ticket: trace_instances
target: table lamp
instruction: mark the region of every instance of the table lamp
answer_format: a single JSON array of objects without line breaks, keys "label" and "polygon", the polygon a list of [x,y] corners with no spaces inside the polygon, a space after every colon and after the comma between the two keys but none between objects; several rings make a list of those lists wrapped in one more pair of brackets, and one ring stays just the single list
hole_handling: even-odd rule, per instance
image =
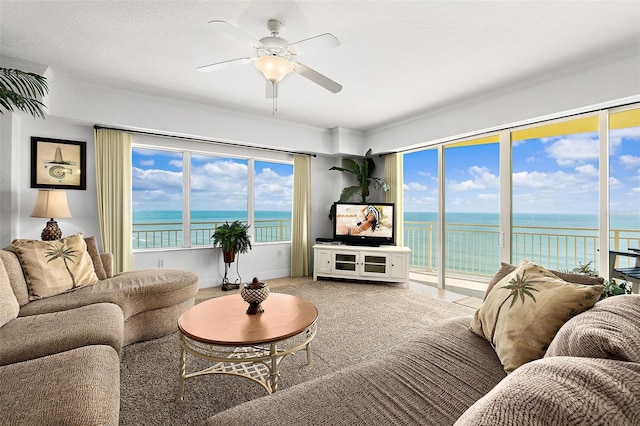
[{"label": "table lamp", "polygon": [[62,233],[57,223],[53,218],[72,218],[68,205],[65,191],[57,191],[53,190],[39,190],[34,208],[30,217],[46,218],[50,218],[40,237],[44,241],[48,241],[60,239],[62,237]]}]

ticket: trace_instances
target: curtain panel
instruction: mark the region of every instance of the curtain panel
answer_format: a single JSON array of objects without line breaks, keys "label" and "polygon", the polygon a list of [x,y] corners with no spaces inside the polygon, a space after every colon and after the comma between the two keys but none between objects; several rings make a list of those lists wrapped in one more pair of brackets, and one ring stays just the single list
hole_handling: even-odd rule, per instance
[{"label": "curtain panel", "polygon": [[114,130],[98,129],[95,133],[95,154],[98,212],[103,251],[113,253],[113,273],[118,273],[131,270],[132,257],[132,138],[130,134]]},{"label": "curtain panel", "polygon": [[403,153],[393,153],[385,156],[384,167],[384,178],[391,188],[385,194],[385,202],[395,203],[395,242],[397,246],[404,246],[403,193]]},{"label": "curtain panel", "polygon": [[310,210],[311,206],[310,193],[311,186],[310,157],[306,155],[294,155],[293,209],[292,214],[291,247],[291,276],[296,277],[309,276],[311,273],[311,251]]}]

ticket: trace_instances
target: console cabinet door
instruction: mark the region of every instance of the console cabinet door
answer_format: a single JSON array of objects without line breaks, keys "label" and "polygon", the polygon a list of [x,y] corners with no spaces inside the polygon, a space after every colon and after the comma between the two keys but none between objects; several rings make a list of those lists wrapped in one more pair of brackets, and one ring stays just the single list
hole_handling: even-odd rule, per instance
[{"label": "console cabinet door", "polygon": [[360,270],[362,276],[381,277],[385,277],[389,276],[389,255],[385,253],[362,252],[360,255]]},{"label": "console cabinet door", "polygon": [[317,274],[321,274],[323,273],[330,274],[332,271],[332,252],[329,250],[318,250],[316,253],[317,258],[316,260]]},{"label": "console cabinet door", "polygon": [[359,261],[359,252],[345,252],[333,251],[333,271],[338,274],[355,275],[355,276],[359,275],[358,265]]},{"label": "console cabinet door", "polygon": [[390,259],[390,276],[393,278],[397,278],[408,279],[407,270],[408,254],[391,254]]}]

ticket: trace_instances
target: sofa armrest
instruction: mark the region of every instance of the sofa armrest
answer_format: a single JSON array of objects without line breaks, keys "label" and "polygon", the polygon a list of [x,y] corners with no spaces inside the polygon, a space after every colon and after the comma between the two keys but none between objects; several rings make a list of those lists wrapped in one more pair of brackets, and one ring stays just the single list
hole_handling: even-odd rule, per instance
[{"label": "sofa armrest", "polygon": [[113,255],[110,253],[100,253],[100,256],[108,279],[113,277]]}]

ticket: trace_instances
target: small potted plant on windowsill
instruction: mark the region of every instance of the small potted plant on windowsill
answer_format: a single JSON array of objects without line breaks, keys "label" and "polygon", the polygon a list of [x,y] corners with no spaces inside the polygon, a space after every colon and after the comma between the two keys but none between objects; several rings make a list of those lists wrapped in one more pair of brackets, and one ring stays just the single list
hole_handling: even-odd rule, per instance
[{"label": "small potted plant on windowsill", "polygon": [[239,288],[239,283],[229,283],[227,276],[227,270],[230,264],[233,263],[237,254],[246,253],[252,248],[248,230],[250,226],[235,219],[231,224],[227,220],[224,224],[217,226],[212,237],[214,246],[221,246],[223,253],[223,260],[225,264],[225,274],[222,287],[223,290],[235,289]]}]

